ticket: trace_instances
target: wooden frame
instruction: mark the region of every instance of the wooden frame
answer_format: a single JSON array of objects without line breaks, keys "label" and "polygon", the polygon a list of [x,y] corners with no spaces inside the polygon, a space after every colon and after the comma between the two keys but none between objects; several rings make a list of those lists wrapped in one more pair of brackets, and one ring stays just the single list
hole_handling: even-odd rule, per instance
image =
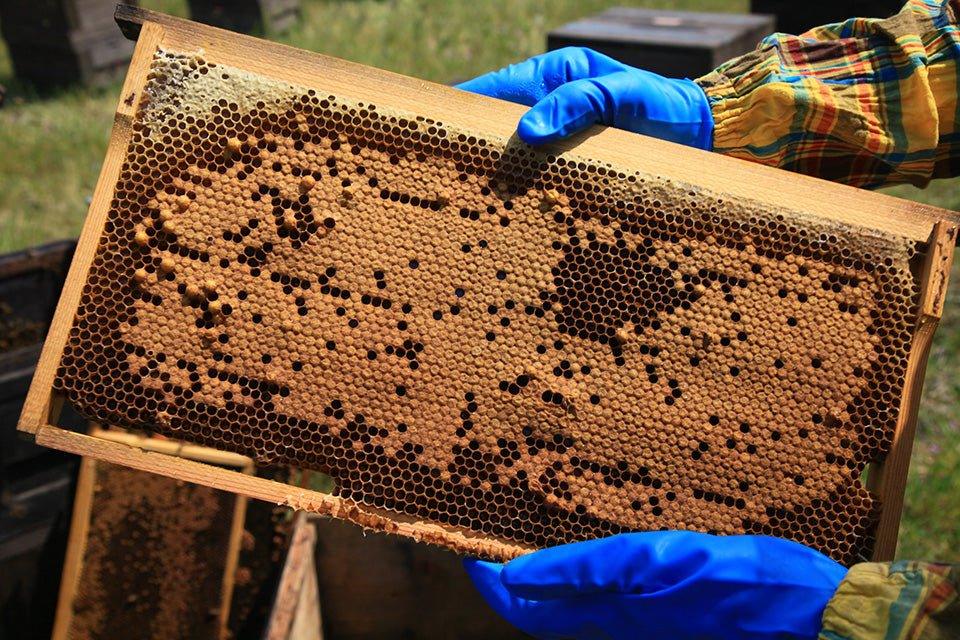
[{"label": "wooden frame", "polygon": [[264,640],[322,640],[321,604],[319,598],[315,552],[317,533],[315,524],[307,513],[299,512],[295,517],[292,536],[264,635]]},{"label": "wooden frame", "polygon": [[[83,457],[78,478],[67,550],[64,562],[52,636],[53,640],[68,639],[73,617],[73,606],[82,573],[95,490],[98,459],[93,457]],[[107,431],[93,426],[90,437],[168,456],[187,459],[222,468],[233,469],[232,473],[251,474],[254,468],[252,460],[244,456],[158,438],[148,438],[121,431]],[[227,622],[229,618],[230,604],[244,526],[247,498],[238,494],[234,505],[220,597],[221,606],[218,613],[218,637],[226,638]]]},{"label": "wooden frame", "polygon": [[[79,245],[18,428],[46,446],[321,513],[346,517],[354,523],[458,548],[467,553],[508,558],[531,550],[525,545],[492,540],[462,528],[431,523],[397,513],[343,502],[339,498],[143,449],[138,446],[70,432],[55,426],[61,399],[51,392],[58,364],[107,213],[153,53],[160,45],[178,50],[203,50],[207,60],[244,68],[259,75],[293,83],[321,82],[332,92],[358,101],[379,103],[389,93],[393,107],[430,115],[463,130],[483,130],[490,140],[506,143],[511,137],[523,107],[166,16],[122,6],[116,16],[126,34],[139,40],[121,95],[110,144]],[[907,389],[900,407],[900,418],[893,448],[873,484],[885,505],[874,553],[876,560],[891,559],[895,550],[898,524],[923,375],[931,337],[941,313],[956,234],[956,213],[831,183],[616,130],[594,128],[552,147],[558,154],[576,147],[577,155],[602,158],[612,164],[690,184],[777,209],[790,202],[804,202],[805,213],[827,220],[892,234],[928,247],[924,276],[923,305],[910,358]]]}]

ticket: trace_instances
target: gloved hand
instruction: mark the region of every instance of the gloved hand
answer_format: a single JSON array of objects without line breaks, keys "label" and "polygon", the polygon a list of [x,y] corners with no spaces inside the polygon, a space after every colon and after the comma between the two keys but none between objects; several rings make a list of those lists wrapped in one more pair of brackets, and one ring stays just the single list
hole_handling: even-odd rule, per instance
[{"label": "gloved hand", "polygon": [[665,78],[656,74],[628,66],[588,48],[568,47],[546,53],[457,85],[461,89],[533,107],[520,120],[517,130],[519,137],[530,145],[554,141],[595,124],[603,124],[707,150],[711,150],[714,124],[711,109],[703,90],[691,80]]},{"label": "gloved hand", "polygon": [[846,573],[846,569],[826,556],[795,542],[760,536],[719,537],[695,532],[670,531],[627,534],[551,548],[520,557],[504,565],[472,559],[464,560],[466,569],[485,599],[499,614],[520,629],[539,638],[682,640],[812,640],[817,637],[824,608]]}]

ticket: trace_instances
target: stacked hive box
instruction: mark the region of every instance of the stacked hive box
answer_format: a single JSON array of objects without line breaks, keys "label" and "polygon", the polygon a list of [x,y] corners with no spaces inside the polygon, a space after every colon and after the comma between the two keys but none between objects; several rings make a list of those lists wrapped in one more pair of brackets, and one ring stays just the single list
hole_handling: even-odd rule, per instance
[{"label": "stacked hive box", "polygon": [[900,0],[841,0],[833,2],[799,3],[788,0],[751,0],[750,9],[753,13],[772,15],[775,19],[777,31],[793,34],[800,34],[812,28],[827,24],[841,22],[853,17],[868,18],[885,18],[893,15],[907,3]]},{"label": "stacked hive box", "polygon": [[[461,558],[449,550],[416,543],[406,538],[367,532],[336,519],[318,518],[314,521],[317,529],[316,561],[319,595],[323,616],[323,630],[326,637],[349,639],[376,639],[453,637],[463,640],[479,640],[483,639],[516,640],[530,637],[511,627],[503,618],[491,614],[462,567]],[[422,611],[430,611],[431,615],[423,616]],[[372,610],[378,611],[376,616],[369,615]]]},{"label": "stacked hive box", "polygon": [[8,490],[7,480],[22,480],[24,473],[13,473],[13,467],[40,455],[50,455],[48,451],[30,444],[18,437],[15,427],[40,351],[48,327],[76,245],[75,241],[62,241],[0,256],[0,490]]},{"label": "stacked hive box", "polygon": [[[926,242],[941,212],[910,207],[910,218],[892,200],[810,182],[781,207],[762,192],[781,175],[710,156],[719,175],[749,174],[750,190],[670,165],[686,184],[633,168],[653,151],[703,163],[697,153],[612,131],[572,149],[534,150],[507,139],[516,111],[482,99],[296,53],[164,18],[170,30],[148,23],[121,107],[127,127],[111,153],[113,166],[88,227],[88,258],[77,270],[79,288],[63,302],[69,329],[50,350],[55,390],[88,415],[251,455],[257,459],[322,470],[335,478],[338,500],[323,499],[324,508],[363,524],[419,534],[433,521],[431,539],[493,556],[625,531],[667,528],[774,534],[807,543],[846,563],[870,555],[885,505],[858,480],[866,464],[883,459],[911,424],[926,335],[949,259],[955,227],[941,224],[934,242]],[[462,100],[493,133],[453,124],[430,116],[431,96]],[[809,213],[865,198],[881,224],[868,229],[841,205],[831,219]],[[603,139],[634,147],[611,163],[580,155],[603,149]],[[390,91],[396,106],[374,106],[366,96]],[[829,205],[803,201],[819,188]],[[283,73],[297,64],[319,75]],[[239,67],[256,57],[256,72]],[[210,42],[202,56],[189,47]]]},{"label": "stacked hive box", "polygon": [[[43,578],[49,566],[56,563],[66,545],[69,514],[77,463],[73,457],[33,444],[18,436],[16,426],[39,355],[44,336],[51,319],[76,243],[72,241],[61,241],[0,256],[0,496],[0,573],[4,578],[0,583],[0,637],[27,637],[33,634],[48,635],[56,596],[57,582]],[[85,422],[76,415],[64,416],[62,422],[81,428]]]},{"label": "stacked hive box", "polygon": [[190,15],[196,21],[215,26],[246,33],[262,30],[269,32],[276,32],[288,29],[298,20],[300,12],[300,0],[189,0]]},{"label": "stacked hive box", "polygon": [[[117,2],[113,0],[6,0],[0,4],[0,29],[7,44],[17,77],[43,90],[80,81],[92,84],[99,84],[114,78],[119,70],[129,61],[133,48],[117,30],[113,22],[113,12]],[[123,0],[129,4],[137,4],[132,0]]]}]

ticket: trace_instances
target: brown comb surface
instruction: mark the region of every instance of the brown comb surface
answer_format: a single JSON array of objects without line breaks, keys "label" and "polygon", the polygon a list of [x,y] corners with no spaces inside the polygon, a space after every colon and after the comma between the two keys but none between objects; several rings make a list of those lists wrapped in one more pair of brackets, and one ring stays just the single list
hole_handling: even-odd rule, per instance
[{"label": "brown comb surface", "polygon": [[279,463],[320,470],[333,476],[341,499],[473,531],[495,542],[540,547],[627,531],[665,528],[784,536],[808,544],[847,564],[870,555],[880,505],[857,479],[865,466],[888,452],[897,421],[919,294],[917,246],[904,238],[720,198],[707,191],[589,161],[570,153],[552,157],[518,144],[497,144],[438,122],[279,82],[171,50],[156,54],[108,217],[55,382],[78,410],[102,422],[138,427]]},{"label": "brown comb surface", "polygon": [[79,640],[109,637],[114,640],[154,638],[208,639],[217,637],[226,558],[236,497],[229,493],[100,462],[95,466],[89,528],[84,543],[81,574],[72,604],[72,616],[66,638]]}]

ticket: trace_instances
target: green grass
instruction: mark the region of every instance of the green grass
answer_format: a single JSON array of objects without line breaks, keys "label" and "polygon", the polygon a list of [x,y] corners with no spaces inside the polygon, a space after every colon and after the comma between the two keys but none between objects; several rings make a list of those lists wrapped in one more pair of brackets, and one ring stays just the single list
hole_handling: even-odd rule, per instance
[{"label": "green grass", "polygon": [[[543,51],[546,32],[558,24],[620,4],[623,0],[502,0],[486,2],[447,0],[370,0],[332,1],[304,0],[304,21],[291,33],[272,37],[296,46],[440,82],[466,78]],[[39,99],[13,81],[6,52],[0,47],[0,83],[9,86],[8,102],[0,114],[0,253],[79,233],[105,150],[120,83],[98,90],[76,89]],[[955,286],[932,350],[901,535],[900,557],[960,561],[960,448],[960,286]],[[892,190],[895,195],[960,210],[960,182],[942,180],[923,191],[903,186]],[[746,0],[664,1],[629,3],[643,6],[694,10],[745,11]],[[141,5],[185,15],[185,0],[144,0]],[[960,269],[954,269],[954,285],[960,285]]]}]

